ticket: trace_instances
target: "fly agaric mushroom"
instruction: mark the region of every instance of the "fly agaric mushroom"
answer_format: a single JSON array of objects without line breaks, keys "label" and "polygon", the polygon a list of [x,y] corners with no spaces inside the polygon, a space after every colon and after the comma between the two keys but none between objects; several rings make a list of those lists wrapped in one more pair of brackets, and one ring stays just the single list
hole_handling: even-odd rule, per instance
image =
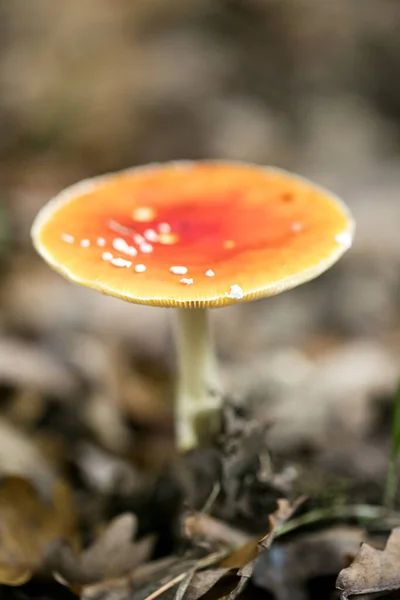
[{"label": "fly agaric mushroom", "polygon": [[354,227],[350,213],[338,198],[302,178],[274,168],[263,168],[252,165],[214,161],[188,162],[184,161],[136,168],[84,181],[66,189],[40,211],[32,228],[33,241],[37,250],[52,267],[71,281],[133,303],[177,308],[177,338],[179,381],[176,408],[176,424],[178,447],[187,450],[198,444],[200,420],[218,427],[221,396],[211,393],[218,389],[213,350],[208,325],[208,309],[274,295],[313,279],[329,268],[351,245]]}]

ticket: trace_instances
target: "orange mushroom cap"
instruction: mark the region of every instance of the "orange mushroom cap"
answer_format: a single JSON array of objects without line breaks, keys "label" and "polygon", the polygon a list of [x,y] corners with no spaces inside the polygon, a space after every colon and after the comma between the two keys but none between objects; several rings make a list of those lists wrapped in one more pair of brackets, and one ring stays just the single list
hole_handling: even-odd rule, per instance
[{"label": "orange mushroom cap", "polygon": [[51,266],[72,281],[133,303],[184,308],[215,307],[277,294],[316,277],[330,267],[351,245],[354,227],[350,213],[340,200],[325,190],[282,170],[243,164],[213,161],[201,162],[179,162],[136,168],[84,181],[66,189],[40,211],[32,228],[32,236],[36,249]]}]

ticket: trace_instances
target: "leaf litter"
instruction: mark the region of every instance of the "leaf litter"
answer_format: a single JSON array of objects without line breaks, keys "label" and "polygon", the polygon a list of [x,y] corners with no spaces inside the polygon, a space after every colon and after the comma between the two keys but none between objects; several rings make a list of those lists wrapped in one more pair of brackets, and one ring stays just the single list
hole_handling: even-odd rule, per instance
[{"label": "leaf litter", "polygon": [[341,597],[345,600],[350,596],[400,590],[400,527],[393,530],[388,539],[386,545],[382,550],[377,549],[366,543],[362,544],[352,564],[339,573],[336,583],[336,587],[342,592]]},{"label": "leaf litter", "polygon": [[[200,451],[197,458],[187,457],[186,468],[191,470],[191,482],[184,485],[188,506],[204,501],[204,496],[195,492],[200,489],[198,476],[211,483],[211,491],[216,484],[221,489],[213,504],[200,512],[194,508],[176,507],[181,526],[167,555],[156,551],[160,532],[141,525],[146,509],[134,499],[157,481],[158,475],[145,476],[131,466],[128,449],[118,456],[106,442],[102,448],[97,438],[91,438],[90,429],[67,430],[76,436],[73,445],[63,444],[64,460],[51,465],[52,455],[47,453],[42,467],[32,470],[34,484],[27,481],[30,467],[23,467],[23,477],[4,477],[0,484],[0,517],[6,523],[0,546],[1,582],[15,586],[34,578],[52,577],[75,593],[88,600],[111,599],[153,600],[157,598],[182,600],[215,599],[234,599],[243,594],[250,580],[279,600],[285,600],[305,591],[310,578],[337,573],[355,553],[365,534],[363,527],[337,527],[328,521],[354,520],[359,515],[360,521],[382,519],[383,511],[378,507],[326,507],[304,512],[307,501],[303,498],[293,503],[281,498],[277,510],[270,514],[270,508],[282,491],[292,496],[297,485],[297,472],[276,471],[267,448],[266,424],[254,422],[246,411],[228,404],[221,446],[210,463],[204,463],[205,451]],[[30,457],[42,447],[42,417],[40,412],[18,422],[27,432],[15,430],[26,439],[21,456]],[[59,429],[68,443],[63,427],[64,423],[75,423],[64,417],[72,410],[68,403],[58,402],[55,410],[44,422],[47,435]],[[73,487],[63,494],[55,491],[65,486],[55,482],[59,466],[76,469],[72,481]],[[117,489],[129,511],[112,508],[115,515],[110,519],[106,512],[112,507]],[[267,534],[254,535],[254,529],[264,529],[268,520],[270,524]],[[27,437],[35,426],[35,418],[39,426],[36,438]],[[90,519],[87,499],[97,512]],[[175,466],[179,469],[183,464],[180,460]]]}]

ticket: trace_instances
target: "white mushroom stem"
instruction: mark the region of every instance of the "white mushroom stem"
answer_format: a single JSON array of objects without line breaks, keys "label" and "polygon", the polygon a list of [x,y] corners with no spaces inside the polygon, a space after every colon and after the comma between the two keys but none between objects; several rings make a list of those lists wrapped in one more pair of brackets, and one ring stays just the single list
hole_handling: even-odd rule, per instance
[{"label": "white mushroom stem", "polygon": [[176,406],[176,432],[178,448],[184,452],[195,447],[204,439],[217,432],[220,424],[221,395],[215,354],[211,336],[208,309],[184,309],[178,308],[176,334],[178,366],[178,384]]}]

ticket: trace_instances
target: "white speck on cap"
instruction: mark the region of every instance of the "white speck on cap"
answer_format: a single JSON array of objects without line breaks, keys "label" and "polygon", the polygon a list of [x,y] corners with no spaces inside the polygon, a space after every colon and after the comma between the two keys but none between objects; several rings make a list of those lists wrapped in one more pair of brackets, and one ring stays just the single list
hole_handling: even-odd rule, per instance
[{"label": "white speck on cap", "polygon": [[169,270],[174,274],[179,275],[184,275],[188,272],[188,268],[184,266],[171,266]]},{"label": "white speck on cap", "polygon": [[144,242],[140,244],[139,248],[141,252],[146,253],[150,253],[153,251],[153,247],[151,244]]},{"label": "white speck on cap", "polygon": [[136,233],[138,234],[134,234],[133,238],[135,243],[139,245],[145,241],[144,237],[140,234]]},{"label": "white speck on cap", "polygon": [[230,292],[226,294],[226,296],[232,299],[238,300],[243,298],[244,297],[244,293],[242,289],[239,285],[235,284],[231,286],[230,287]]},{"label": "white speck on cap", "polygon": [[137,251],[134,247],[129,245],[124,239],[120,238],[115,238],[112,244],[115,249],[120,252],[122,252],[129,255],[130,256],[135,256],[137,255]]},{"label": "white speck on cap", "polygon": [[113,247],[118,251],[124,251],[128,245],[124,239],[120,238],[115,238],[112,243]]},{"label": "white speck on cap", "polygon": [[205,274],[208,278],[209,277],[215,276],[215,272],[211,269],[210,269],[205,272]]},{"label": "white speck on cap", "polygon": [[91,245],[89,240],[87,239],[83,239],[82,241],[81,239],[80,246],[86,248],[90,247],[90,245]]},{"label": "white speck on cap", "polygon": [[106,261],[111,261],[113,258],[113,254],[109,252],[104,252],[102,255],[102,259]]},{"label": "white speck on cap", "polygon": [[146,229],[144,233],[144,238],[150,242],[157,242],[159,237],[157,233],[154,229]]},{"label": "white speck on cap", "polygon": [[106,240],[103,238],[101,237],[97,239],[97,245],[100,247],[104,247],[106,244]]},{"label": "white speck on cap", "polygon": [[342,245],[347,248],[349,248],[352,244],[352,237],[350,233],[348,232],[345,232],[338,234],[335,236],[335,240],[338,244]]},{"label": "white speck on cap", "polygon": [[71,235],[63,233],[61,236],[61,239],[67,243],[72,244],[75,240],[75,238]]},{"label": "white speck on cap", "polygon": [[194,283],[194,282],[193,278],[182,278],[181,280],[180,278],[180,283],[182,283],[186,285],[190,285]]},{"label": "white speck on cap", "polygon": [[123,258],[117,257],[119,258],[113,258],[110,263],[117,267],[124,267],[129,268],[132,264],[132,262],[127,260]]},{"label": "white speck on cap", "polygon": [[146,266],[143,264],[139,264],[135,265],[135,270],[137,273],[141,273],[146,271]]}]

